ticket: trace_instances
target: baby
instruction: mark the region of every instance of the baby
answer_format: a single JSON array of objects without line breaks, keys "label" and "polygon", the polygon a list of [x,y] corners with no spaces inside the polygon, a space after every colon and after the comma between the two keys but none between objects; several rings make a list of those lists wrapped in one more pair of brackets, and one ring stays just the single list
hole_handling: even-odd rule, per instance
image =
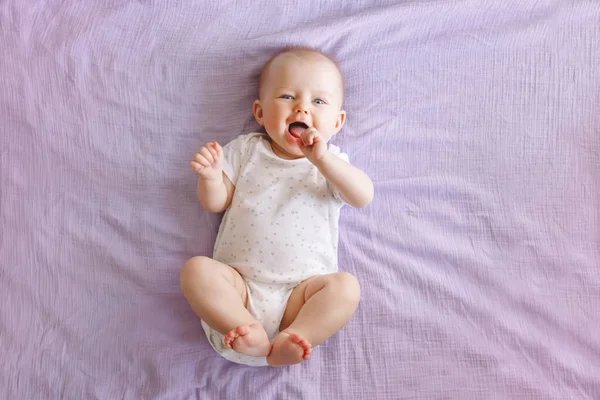
[{"label": "baby", "polygon": [[344,125],[346,114],[342,109],[344,85],[341,72],[333,61],[318,51],[292,47],[277,54],[264,66],[260,76],[259,98],[254,102],[253,111],[256,120],[267,132],[242,135],[222,147],[216,142],[207,143],[195,155],[189,165],[199,175],[197,195],[202,207],[211,212],[225,212],[215,243],[213,258],[193,257],[184,265],[181,275],[181,286],[184,295],[199,318],[212,347],[227,360],[243,364],[278,366],[296,364],[308,359],[312,350],[347,324],[358,306],[360,295],[359,285],[353,274],[338,272],[337,255],[339,211],[344,203],[358,208],[367,206],[373,198],[373,184],[366,174],[349,163],[347,155],[328,142]]}]

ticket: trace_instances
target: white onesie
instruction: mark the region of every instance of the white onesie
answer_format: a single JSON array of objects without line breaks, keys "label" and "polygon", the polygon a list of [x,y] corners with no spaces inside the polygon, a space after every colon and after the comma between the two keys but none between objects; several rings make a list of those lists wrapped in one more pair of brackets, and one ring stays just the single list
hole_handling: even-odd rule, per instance
[{"label": "white onesie", "polygon": [[[231,204],[225,213],[215,242],[213,258],[236,269],[245,280],[248,293],[248,310],[264,327],[271,342],[277,334],[291,291],[302,281],[313,276],[337,272],[338,218],[343,202],[339,194],[326,180],[314,165],[305,158],[294,160],[282,159],[273,153],[268,135],[261,133],[251,133],[238,137],[223,147],[224,154],[223,171],[236,187]],[[236,363],[259,366],[267,365],[265,357],[250,357],[226,348],[223,342],[223,335],[201,322],[212,347],[225,358]],[[335,146],[329,143],[329,151],[348,162],[348,157]]]}]

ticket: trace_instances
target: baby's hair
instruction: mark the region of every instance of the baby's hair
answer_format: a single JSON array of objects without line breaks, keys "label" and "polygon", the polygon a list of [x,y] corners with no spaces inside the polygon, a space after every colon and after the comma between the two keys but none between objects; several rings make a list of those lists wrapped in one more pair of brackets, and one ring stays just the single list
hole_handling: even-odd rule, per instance
[{"label": "baby's hair", "polygon": [[342,92],[342,99],[344,94],[345,85],[344,78],[340,66],[336,59],[320,50],[314,48],[301,46],[289,46],[278,51],[274,54],[271,57],[265,64],[262,69],[259,76],[259,98],[260,96],[260,91],[262,87],[270,66],[275,59],[284,54],[297,54],[301,55],[314,54],[318,54],[324,57],[333,63],[337,69],[340,77],[341,88]]}]

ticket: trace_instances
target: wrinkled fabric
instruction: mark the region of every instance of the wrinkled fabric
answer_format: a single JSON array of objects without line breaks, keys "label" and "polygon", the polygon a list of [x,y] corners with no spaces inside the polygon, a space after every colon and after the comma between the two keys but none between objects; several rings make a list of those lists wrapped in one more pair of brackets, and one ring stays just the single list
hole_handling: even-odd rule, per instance
[{"label": "wrinkled fabric", "polygon": [[[332,1],[277,2],[100,0],[94,1],[2,0],[0,8],[0,397],[8,399],[401,399],[507,399],[552,400],[600,398],[600,26],[600,3],[594,0]],[[197,319],[179,290],[179,272],[184,262],[193,255],[210,255],[221,216],[203,212],[195,196],[196,176],[187,163],[205,141],[227,142],[239,135],[258,129],[251,113],[260,68],[275,50],[290,44],[316,46],[336,57],[345,75],[347,123],[333,141],[374,179],[376,199],[365,209],[342,208],[340,223],[339,267],[359,277],[362,298],[357,314],[343,330],[314,351],[309,361],[290,368],[250,368],[225,361],[211,348]]]}]

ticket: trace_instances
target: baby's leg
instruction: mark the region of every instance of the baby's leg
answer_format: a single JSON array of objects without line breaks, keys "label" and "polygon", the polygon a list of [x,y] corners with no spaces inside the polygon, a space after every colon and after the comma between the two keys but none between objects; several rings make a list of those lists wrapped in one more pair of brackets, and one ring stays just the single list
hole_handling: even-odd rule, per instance
[{"label": "baby's leg", "polygon": [[273,348],[267,360],[270,365],[286,365],[298,363],[309,358],[312,347],[316,347],[338,331],[347,324],[357,308],[360,298],[360,287],[355,277],[348,273],[342,272],[332,274],[312,277],[304,281],[295,288],[290,297],[280,327],[281,333],[274,339]]},{"label": "baby's leg", "polygon": [[182,291],[195,313],[210,326],[225,336],[225,345],[238,352],[252,356],[267,356],[271,348],[267,335],[263,327],[246,309],[247,299],[246,285],[238,272],[231,267],[206,257],[193,257],[184,265],[180,279]]}]

